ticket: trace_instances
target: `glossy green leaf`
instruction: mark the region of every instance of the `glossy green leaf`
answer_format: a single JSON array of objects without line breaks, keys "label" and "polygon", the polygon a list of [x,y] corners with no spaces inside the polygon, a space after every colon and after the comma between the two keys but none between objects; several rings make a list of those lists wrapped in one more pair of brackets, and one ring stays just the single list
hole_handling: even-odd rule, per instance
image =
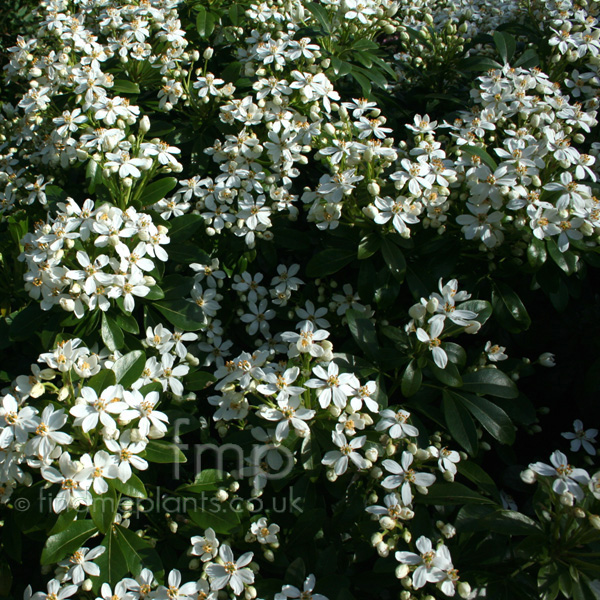
[{"label": "glossy green leaf", "polygon": [[436,379],[445,385],[452,387],[460,387],[462,384],[462,379],[457,367],[455,364],[449,361],[444,369],[439,368],[433,361],[429,361],[429,368]]},{"label": "glossy green leaf", "polygon": [[127,575],[129,571],[126,558],[118,542],[116,534],[111,527],[100,544],[107,550],[94,561],[100,568],[100,577],[92,577],[93,589],[97,594],[103,583],[108,583],[113,587]]},{"label": "glossy green leaf", "polygon": [[154,303],[153,306],[160,311],[165,318],[173,325],[184,331],[197,331],[206,327],[206,322],[203,310],[194,302],[182,298],[163,300]]},{"label": "glossy green leaf", "polygon": [[215,497],[209,498],[202,496],[202,507],[187,511],[190,518],[197,526],[203,529],[212,528],[216,533],[225,534],[229,533],[235,529],[240,523],[240,516],[238,512],[232,508],[231,504],[227,502],[223,503],[218,502]]},{"label": "glossy green leaf", "polygon": [[138,84],[130,81],[121,79],[116,79],[110,91],[117,94],[140,94],[140,89]]},{"label": "glossy green leaf", "polygon": [[125,482],[123,482],[118,478],[110,480],[109,485],[123,494],[132,498],[146,498],[147,495],[145,487],[142,481],[133,473],[130,478]]},{"label": "glossy green leaf", "polygon": [[118,507],[116,494],[114,488],[109,486],[107,492],[101,495],[98,494],[91,488],[92,498],[92,503],[89,508],[90,515],[94,523],[101,533],[107,533],[112,525]]},{"label": "glossy green leaf", "polygon": [[215,491],[225,483],[229,476],[222,471],[215,469],[203,469],[195,478],[194,483],[181,486],[177,489],[177,492],[185,495],[189,493],[200,494],[209,491]]},{"label": "glossy green leaf", "polygon": [[496,162],[492,157],[486,150],[479,146],[471,145],[461,145],[461,151],[472,156],[476,156],[480,158],[488,167],[494,171],[499,167]]},{"label": "glossy green leaf", "polygon": [[470,394],[460,394],[460,400],[473,416],[494,438],[504,444],[512,444],[515,440],[515,427],[506,413],[497,405],[484,398]]},{"label": "glossy green leaf", "polygon": [[443,396],[442,407],[447,427],[452,438],[464,448],[466,452],[473,456],[477,453],[478,447],[478,441],[476,428],[473,420],[470,414],[460,403],[456,402],[451,393],[445,392]]},{"label": "glossy green leaf", "polygon": [[406,260],[401,250],[392,242],[386,237],[382,241],[381,249],[384,260],[393,276],[399,283],[403,282],[406,274],[407,265]]},{"label": "glossy green leaf", "polygon": [[510,62],[516,49],[516,39],[506,32],[496,31],[493,34],[493,40],[499,55],[505,64]]},{"label": "glossy green leaf", "polygon": [[116,377],[116,382],[126,388],[130,387],[142,374],[145,367],[146,357],[144,352],[140,350],[135,350],[123,356],[116,361],[115,362],[112,367]]},{"label": "glossy green leaf", "polygon": [[562,271],[569,275],[575,272],[577,268],[578,258],[572,251],[561,252],[555,240],[551,238],[546,238],[546,246],[552,259]]},{"label": "glossy green leaf", "polygon": [[195,371],[183,377],[183,383],[185,390],[194,391],[202,390],[212,385],[216,380],[215,376],[211,373],[203,371]]},{"label": "glossy green leaf", "polygon": [[172,243],[181,243],[187,240],[197,232],[203,224],[204,220],[200,215],[194,214],[186,214],[175,218],[170,221],[169,237]]},{"label": "glossy green leaf", "polygon": [[173,443],[160,440],[150,440],[145,449],[145,453],[144,457],[147,461],[155,463],[184,463],[188,461],[179,447]]},{"label": "glossy green leaf", "polygon": [[308,261],[306,268],[306,276],[313,278],[322,277],[336,273],[348,264],[356,259],[356,250],[352,250],[335,248],[331,248],[319,252]]},{"label": "glossy green leaf", "polygon": [[149,568],[153,573],[158,582],[162,582],[164,575],[164,569],[159,555],[149,542],[137,536],[135,532],[120,525],[116,525],[114,529],[116,539],[125,559],[128,569],[133,575],[137,577],[143,568]]},{"label": "glossy green leaf", "polygon": [[348,321],[348,326],[353,338],[364,353],[374,361],[378,353],[378,343],[377,336],[374,324],[368,319],[363,316],[360,312],[353,310],[346,311],[346,317]]},{"label": "glossy green leaf", "polygon": [[428,489],[428,495],[415,494],[415,502],[420,504],[439,505],[485,504],[495,504],[493,501],[472,490],[465,485],[455,482],[452,483],[441,482],[432,484]]},{"label": "glossy green leaf", "polygon": [[215,28],[217,17],[214,13],[208,11],[201,5],[197,10],[198,12],[196,22],[196,27],[199,34],[201,38],[206,38],[210,36],[213,32]]},{"label": "glossy green leaf", "polygon": [[472,392],[504,398],[512,399],[518,397],[518,390],[516,385],[512,379],[502,371],[498,369],[486,367],[473,372],[467,373],[463,376],[463,391]]},{"label": "glossy green leaf", "polygon": [[308,9],[315,19],[321,26],[324,32],[328,34],[332,32],[332,26],[329,19],[329,15],[323,5],[313,2],[307,2],[304,7]]},{"label": "glossy green leaf", "polygon": [[527,249],[527,257],[529,265],[533,268],[538,268],[542,266],[546,261],[547,255],[546,247],[543,240],[533,237]]},{"label": "glossy green leaf", "polygon": [[84,545],[85,541],[91,537],[98,529],[92,520],[79,520],[74,522],[62,531],[49,537],[46,541],[41,557],[41,565],[49,565],[58,562]]},{"label": "glossy green leaf", "polygon": [[414,358],[407,366],[402,377],[401,388],[402,395],[407,398],[411,397],[419,391],[422,383],[422,370],[417,366],[417,362]]},{"label": "glossy green leaf", "polygon": [[515,291],[506,284],[502,282],[496,282],[493,287],[492,296],[492,304],[495,316],[497,317],[501,325],[509,331],[515,333],[528,329],[531,324],[531,319],[523,303]]},{"label": "glossy green leaf", "polygon": [[162,199],[172,190],[177,186],[177,179],[173,177],[165,177],[152,182],[145,186],[141,194],[140,198],[144,207],[149,207]]},{"label": "glossy green leaf", "polygon": [[111,369],[103,369],[86,381],[86,387],[91,387],[99,395],[106,388],[116,384],[116,377],[115,372]]},{"label": "glossy green leaf", "polygon": [[124,341],[123,333],[116,321],[103,312],[102,314],[101,327],[101,336],[103,341],[110,351],[113,352],[122,348]]},{"label": "glossy green leaf", "polygon": [[357,259],[362,260],[368,258],[377,252],[381,246],[381,237],[375,233],[370,233],[362,238],[359,245],[357,255]]}]

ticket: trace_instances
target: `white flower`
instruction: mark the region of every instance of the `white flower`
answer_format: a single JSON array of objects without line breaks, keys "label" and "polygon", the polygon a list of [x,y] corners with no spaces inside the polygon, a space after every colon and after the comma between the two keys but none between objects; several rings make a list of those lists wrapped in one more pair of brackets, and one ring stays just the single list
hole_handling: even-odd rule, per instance
[{"label": "white flower", "polygon": [[313,373],[318,376],[305,382],[305,386],[311,388],[319,389],[318,396],[318,400],[322,408],[327,408],[333,400],[334,405],[342,409],[346,407],[348,397],[353,394],[354,389],[359,388],[360,384],[355,375],[346,373],[340,374],[338,365],[334,362],[330,362],[326,371],[322,366],[318,365],[312,369]]},{"label": "white flower", "polygon": [[356,451],[366,443],[366,436],[362,436],[354,438],[348,443],[344,434],[333,430],[332,435],[332,440],[340,449],[327,452],[321,462],[326,465],[332,466],[336,475],[341,475],[346,472],[348,465],[349,459],[355,464],[358,469],[364,469],[368,467],[369,463]]},{"label": "white flower", "polygon": [[382,462],[383,467],[392,474],[388,476],[383,480],[381,485],[387,489],[394,489],[401,486],[400,490],[402,501],[406,506],[410,505],[413,497],[412,495],[411,484],[422,487],[428,487],[436,481],[435,475],[428,473],[416,473],[411,467],[413,460],[413,455],[407,451],[403,451],[401,457],[400,464],[388,458]]},{"label": "white flower", "polygon": [[410,413],[402,409],[395,411],[391,409],[385,409],[379,412],[381,419],[375,427],[376,431],[384,431],[389,428],[388,435],[393,439],[401,439],[407,437],[415,437],[419,435],[418,429],[414,426],[407,423]]},{"label": "white flower", "polygon": [[427,344],[433,355],[433,359],[435,363],[439,368],[443,369],[447,366],[448,358],[446,353],[441,347],[441,342],[439,337],[443,330],[444,326],[444,315],[436,315],[429,320],[430,329],[429,333],[420,327],[416,331],[417,338],[423,343]]},{"label": "white flower", "polygon": [[81,548],[77,551],[68,559],[58,564],[61,566],[68,567],[67,577],[72,579],[73,583],[79,586],[83,583],[87,576],[100,576],[100,568],[93,561],[105,552],[106,548],[103,546],[98,546],[90,550],[87,548]]},{"label": "white flower", "polygon": [[529,465],[529,469],[540,475],[547,477],[555,477],[552,488],[557,494],[561,495],[570,492],[576,500],[583,501],[584,495],[581,485],[585,485],[589,483],[590,479],[589,475],[584,469],[574,468],[568,464],[568,459],[561,451],[555,450],[550,457],[551,466],[544,463],[538,462]]},{"label": "white flower", "polygon": [[118,463],[118,478],[123,482],[128,481],[132,474],[131,465],[139,470],[146,470],[148,467],[148,462],[137,455],[145,450],[146,444],[142,442],[131,442],[131,430],[122,431],[118,442],[112,439],[105,439],[105,445],[111,452],[116,453],[115,457]]},{"label": "white flower", "polygon": [[498,345],[492,345],[491,341],[487,341],[484,350],[487,355],[488,359],[492,362],[496,362],[508,359],[508,357],[505,353],[506,348]]},{"label": "white flower", "polygon": [[207,528],[204,536],[195,536],[191,538],[192,549],[191,554],[195,556],[199,556],[202,561],[205,562],[212,560],[218,553],[219,542],[212,528]]},{"label": "white flower", "polygon": [[446,579],[446,570],[452,568],[452,564],[448,559],[448,554],[439,552],[433,549],[431,540],[421,535],[416,542],[416,546],[420,554],[403,551],[396,551],[395,558],[401,563],[417,567],[412,575],[412,582],[415,589],[421,588],[428,582],[436,583]]},{"label": "white flower", "polygon": [[316,593],[318,594],[312,593],[316,583],[315,575],[311,574],[304,580],[302,592],[297,587],[290,585],[284,585],[281,592],[276,594],[274,600],[300,599],[303,600],[329,600],[326,596]]},{"label": "white flower", "polygon": [[127,408],[127,404],[122,401],[123,393],[123,388],[119,385],[113,385],[103,390],[99,398],[94,388],[86,387],[81,389],[81,399],[86,403],[78,403],[70,409],[70,414],[76,417],[74,424],[76,426],[81,426],[84,432],[88,432],[97,427],[99,422],[110,429],[116,429],[117,425],[116,422],[110,414],[119,414]]},{"label": "white flower", "polygon": [[92,502],[92,496],[88,490],[92,483],[91,478],[93,468],[84,468],[82,464],[75,461],[72,461],[68,452],[63,452],[59,459],[59,471],[53,467],[41,467],[41,476],[52,483],[60,484],[61,489],[54,499],[52,504],[54,512],[58,513],[70,508],[77,507],[81,505],[89,506]]},{"label": "white flower", "polygon": [[275,523],[268,525],[266,517],[262,517],[257,521],[251,524],[251,533],[256,536],[259,543],[264,544],[274,544],[278,542],[277,534],[281,528]]},{"label": "white flower", "polygon": [[251,585],[254,581],[254,574],[251,569],[245,567],[251,562],[253,555],[252,551],[244,554],[235,562],[234,557],[230,547],[226,545],[222,545],[219,551],[219,556],[223,564],[211,563],[206,567],[206,572],[211,582],[211,590],[219,590],[225,588],[228,584],[232,589],[234,594],[237,596],[243,592],[246,585]]},{"label": "white flower", "polygon": [[565,432],[560,435],[567,440],[571,440],[570,448],[573,453],[579,451],[582,446],[587,453],[593,456],[596,454],[596,450],[592,444],[596,444],[596,437],[599,431],[595,428],[586,430],[583,429],[583,425],[581,420],[578,419],[573,422],[574,432]]},{"label": "white flower", "polygon": [[300,407],[301,399],[299,396],[293,396],[278,399],[278,409],[266,407],[261,407],[258,413],[259,416],[270,421],[277,421],[275,440],[280,441],[288,437],[290,424],[294,429],[299,437],[306,437],[311,433],[308,425],[305,421],[312,419],[315,415],[315,411]]},{"label": "white flower", "polygon": [[155,391],[149,393],[144,397],[138,390],[134,391],[125,391],[123,396],[125,401],[131,409],[122,412],[121,417],[128,420],[130,419],[139,418],[138,427],[142,435],[147,437],[150,432],[152,427],[159,432],[166,433],[168,420],[167,415],[154,409],[159,400],[159,393]]}]

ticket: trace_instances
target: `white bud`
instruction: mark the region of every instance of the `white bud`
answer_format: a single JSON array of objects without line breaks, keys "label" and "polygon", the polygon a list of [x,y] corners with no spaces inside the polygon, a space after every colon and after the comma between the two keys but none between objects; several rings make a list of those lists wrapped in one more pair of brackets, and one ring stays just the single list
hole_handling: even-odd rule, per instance
[{"label": "white bud", "polygon": [[213,57],[214,53],[214,49],[212,47],[208,47],[204,50],[203,55],[203,57],[205,60],[209,60]]},{"label": "white bud", "polygon": [[395,572],[395,576],[399,579],[403,579],[409,574],[410,570],[409,566],[406,564],[401,564],[396,567]]},{"label": "white bud", "polygon": [[379,522],[382,528],[387,530],[391,530],[395,528],[396,524],[394,520],[388,516],[383,516],[380,520]]},{"label": "white bud", "polygon": [[548,367],[554,367],[556,363],[555,362],[555,356],[553,353],[547,352],[542,354],[541,354],[538,359],[539,363],[543,366]]},{"label": "white bud", "polygon": [[520,477],[523,482],[528,484],[532,484],[536,482],[537,480],[537,476],[535,472],[530,469],[526,469],[520,473]]}]

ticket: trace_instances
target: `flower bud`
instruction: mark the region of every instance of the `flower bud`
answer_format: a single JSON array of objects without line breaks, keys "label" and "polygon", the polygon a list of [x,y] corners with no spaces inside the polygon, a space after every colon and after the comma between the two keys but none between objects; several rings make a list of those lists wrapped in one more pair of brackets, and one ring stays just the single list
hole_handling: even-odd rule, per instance
[{"label": "flower bud", "polygon": [[402,579],[404,578],[409,574],[410,570],[409,565],[405,564],[400,564],[396,567],[395,571],[395,575],[398,579]]},{"label": "flower bud", "polygon": [[462,581],[458,583],[457,587],[458,595],[462,598],[466,600],[467,599],[471,596],[471,587],[469,583],[467,582]]},{"label": "flower bud", "polygon": [[382,528],[387,530],[391,530],[395,528],[396,524],[394,520],[388,516],[383,516],[380,520],[379,522]]},{"label": "flower bud", "polygon": [[555,362],[555,356],[554,354],[549,352],[545,352],[539,356],[538,361],[542,366],[547,367],[554,367],[556,363]]},{"label": "flower bud", "polygon": [[574,497],[572,493],[567,491],[561,495],[559,499],[560,503],[564,506],[570,507],[573,506],[574,502]]},{"label": "flower bud", "polygon": [[422,304],[415,304],[409,308],[408,314],[412,318],[416,320],[421,320],[425,316],[427,308]]}]

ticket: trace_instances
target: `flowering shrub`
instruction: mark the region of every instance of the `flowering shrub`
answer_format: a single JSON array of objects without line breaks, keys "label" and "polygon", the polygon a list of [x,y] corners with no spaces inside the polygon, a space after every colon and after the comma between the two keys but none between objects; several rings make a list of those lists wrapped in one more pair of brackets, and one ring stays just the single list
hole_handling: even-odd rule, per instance
[{"label": "flowering shrub", "polygon": [[574,419],[573,431],[559,431],[552,442],[524,444],[548,411],[543,382],[556,357],[543,346],[561,313],[591,285],[600,262],[600,205],[598,195],[599,2],[553,1],[345,0],[213,3],[184,0],[42,0],[33,13],[33,33],[17,37],[4,68],[0,128],[1,376],[0,417],[0,596],[9,598],[127,600],[417,598],[600,598],[600,472],[595,465],[597,428],[585,428],[572,406],[559,409]]}]

